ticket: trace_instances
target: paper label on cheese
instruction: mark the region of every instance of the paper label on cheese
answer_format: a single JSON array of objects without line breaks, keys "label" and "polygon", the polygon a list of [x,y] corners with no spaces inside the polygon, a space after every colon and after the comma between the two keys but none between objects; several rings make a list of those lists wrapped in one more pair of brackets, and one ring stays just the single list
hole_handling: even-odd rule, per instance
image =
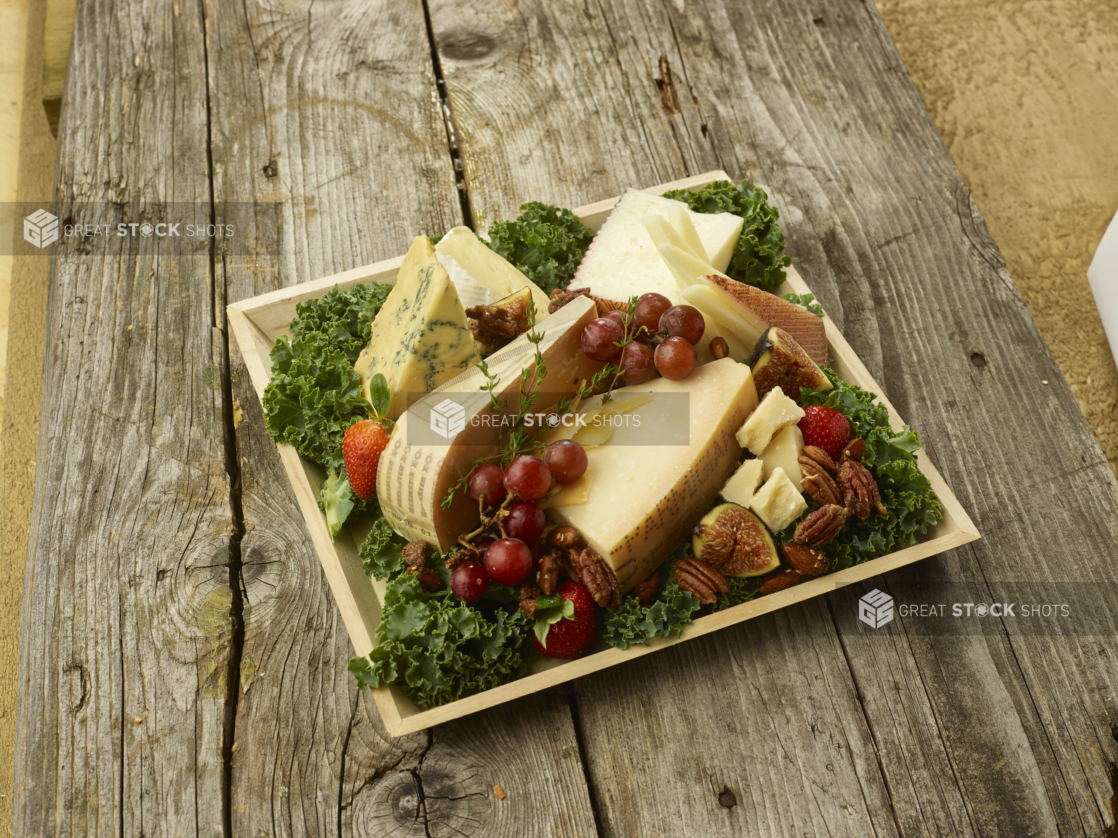
[{"label": "paper label on cheese", "polygon": [[[405,538],[425,540],[445,552],[461,534],[468,532],[478,521],[477,505],[463,492],[456,493],[450,506],[442,507],[449,490],[469,469],[477,457],[495,453],[502,426],[499,420],[517,411],[521,371],[533,364],[535,347],[524,334],[486,359],[489,374],[500,381],[493,391],[499,403],[508,406],[507,410],[493,410],[489,393],[481,389],[488,380],[476,366],[411,404],[401,418],[378,467],[377,494],[387,522]],[[580,350],[580,333],[596,315],[593,301],[582,297],[561,308],[533,331],[544,334],[539,345],[549,372],[540,389],[546,395],[535,405],[544,412],[558,397],[572,395],[585,380],[590,380],[603,364],[589,360]]]}]

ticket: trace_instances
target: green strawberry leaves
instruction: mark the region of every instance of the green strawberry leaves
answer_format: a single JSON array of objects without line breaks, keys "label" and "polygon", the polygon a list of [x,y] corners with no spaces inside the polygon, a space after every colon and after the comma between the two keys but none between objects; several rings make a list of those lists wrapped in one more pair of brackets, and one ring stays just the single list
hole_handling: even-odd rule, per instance
[{"label": "green strawberry leaves", "polygon": [[551,626],[563,619],[574,619],[575,613],[574,603],[569,600],[564,600],[556,594],[548,597],[541,597],[537,599],[537,615],[533,630],[537,639],[541,645],[546,646],[546,639]]}]

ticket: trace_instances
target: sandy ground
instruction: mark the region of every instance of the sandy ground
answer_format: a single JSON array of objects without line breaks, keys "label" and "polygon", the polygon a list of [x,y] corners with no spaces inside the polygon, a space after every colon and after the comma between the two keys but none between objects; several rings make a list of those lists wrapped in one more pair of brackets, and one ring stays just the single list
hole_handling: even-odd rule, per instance
[{"label": "sandy ground", "polygon": [[[1118,0],[876,0],[902,56],[1041,329],[1112,466],[1118,471],[1118,376],[1086,280],[1086,268],[1118,204]],[[38,266],[15,268],[11,290],[6,382],[0,367],[0,510],[0,698],[0,837],[10,833],[16,675],[21,599],[37,442],[46,280]],[[0,103],[5,120],[24,111],[19,169],[21,200],[41,200],[40,186],[49,186],[54,147],[36,99],[41,100],[41,58],[32,61],[22,103],[15,90]],[[29,25],[33,32],[29,42],[42,44],[41,0],[7,0],[0,5],[8,24],[0,33],[4,54],[20,50]]]},{"label": "sandy ground", "polygon": [[876,0],[906,64],[1006,260],[1008,266],[1113,469],[1118,473],[1118,374],[1086,278],[1086,271],[1105,229],[1118,208],[1118,0]]}]

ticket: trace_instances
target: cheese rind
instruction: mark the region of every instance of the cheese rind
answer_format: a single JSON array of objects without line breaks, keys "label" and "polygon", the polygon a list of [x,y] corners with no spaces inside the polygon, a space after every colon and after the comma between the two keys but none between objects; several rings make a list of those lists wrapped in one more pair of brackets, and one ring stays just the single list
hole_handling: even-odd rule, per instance
[{"label": "cheese rind", "polygon": [[[414,403],[401,417],[378,466],[377,495],[385,518],[397,533],[410,540],[424,540],[444,552],[462,535],[477,526],[478,506],[464,491],[457,492],[448,508],[441,506],[450,489],[477,458],[495,453],[502,417],[517,413],[521,370],[533,363],[535,347],[523,334],[487,358],[488,369],[500,382],[493,395],[504,408],[494,411],[489,394],[480,389],[486,378],[476,366]],[[583,296],[564,306],[534,331],[544,334],[539,346],[548,368],[535,409],[544,412],[563,396],[573,395],[584,380],[589,380],[603,366],[580,351],[580,335],[587,324],[596,317],[594,302]],[[462,408],[462,430],[447,440],[433,436],[433,409],[449,398]]]},{"label": "cheese rind", "polygon": [[[571,289],[588,287],[595,296],[618,302],[649,292],[661,292],[674,303],[679,303],[679,286],[642,222],[646,216],[671,213],[676,205],[688,213],[706,254],[728,253],[725,263],[712,262],[714,269],[724,270],[741,233],[742,218],[728,213],[710,214],[693,213],[680,202],[631,189],[620,200],[596,235],[570,284]],[[726,251],[727,242],[731,242],[730,251]]]},{"label": "cheese rind", "polygon": [[734,474],[727,482],[720,492],[721,496],[727,501],[748,509],[753,496],[763,480],[763,462],[758,459],[749,459],[742,463]]},{"label": "cheese rind", "polygon": [[789,425],[797,423],[804,417],[805,413],[796,402],[784,395],[782,389],[778,386],[772,389],[736,434],[737,442],[756,456],[760,457],[775,435]]},{"label": "cheese rind", "polygon": [[595,476],[585,503],[577,505],[556,504],[547,512],[554,522],[575,527],[598,553],[606,557],[616,574],[622,591],[627,591],[667,558],[709,508],[740,458],[741,449],[734,439],[734,430],[758,401],[749,369],[728,358],[697,367],[690,377],[678,382],[662,379],[625,388],[617,392],[650,392],[657,397],[632,413],[655,426],[656,418],[664,409],[661,394],[678,398],[679,391],[689,394],[687,444],[658,446],[626,444],[627,429],[619,429],[608,443],[586,452]]},{"label": "cheese rind", "polygon": [[370,341],[354,365],[362,380],[364,396],[371,403],[370,382],[375,375],[383,374],[392,398],[386,414],[390,419],[397,419],[407,407],[408,396],[427,393],[478,363],[481,358],[470,331],[463,307],[446,271],[437,259],[427,236],[415,238],[401,266],[396,283],[373,322]]},{"label": "cheese rind", "polygon": [[799,491],[780,467],[773,471],[772,475],[754,496],[749,507],[765,524],[772,533],[779,533],[806,511],[807,505]]},{"label": "cheese rind", "polygon": [[802,433],[797,424],[791,424],[775,435],[762,454],[763,470],[764,479],[769,479],[776,468],[781,468],[797,489],[801,488],[802,474],[798,459],[803,450],[804,444]]},{"label": "cheese rind", "polygon": [[530,288],[537,313],[537,323],[547,316],[549,298],[543,291],[514,266],[480,241],[475,233],[467,227],[461,226],[449,231],[434,248],[438,253],[452,258],[466,274],[488,289],[493,296],[493,301],[502,299],[525,287]]}]

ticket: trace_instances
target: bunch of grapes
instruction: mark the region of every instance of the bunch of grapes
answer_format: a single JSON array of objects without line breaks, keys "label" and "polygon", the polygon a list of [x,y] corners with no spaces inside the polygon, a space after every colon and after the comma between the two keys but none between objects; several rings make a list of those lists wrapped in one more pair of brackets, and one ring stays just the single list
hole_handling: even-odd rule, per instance
[{"label": "bunch of grapes", "polygon": [[697,308],[687,305],[673,305],[666,296],[653,292],[642,295],[633,310],[631,320],[626,312],[612,311],[588,324],[581,335],[581,349],[590,359],[617,364],[621,379],[627,384],[641,384],[659,375],[672,380],[684,380],[694,369],[698,360],[695,348],[705,332],[705,320]]},{"label": "bunch of grapes", "polygon": [[537,504],[551,489],[553,480],[561,485],[572,483],[585,473],[588,462],[586,452],[579,443],[568,439],[550,443],[541,457],[529,454],[518,456],[503,471],[497,464],[485,464],[475,468],[468,481],[468,495],[485,508],[502,507],[503,513],[497,516],[502,537],[480,536],[473,539],[473,548],[484,552],[482,561],[466,561],[454,568],[451,577],[451,590],[464,602],[475,602],[486,594],[490,581],[503,585],[518,586],[527,579],[544,549],[541,540],[546,524],[545,514]]}]

